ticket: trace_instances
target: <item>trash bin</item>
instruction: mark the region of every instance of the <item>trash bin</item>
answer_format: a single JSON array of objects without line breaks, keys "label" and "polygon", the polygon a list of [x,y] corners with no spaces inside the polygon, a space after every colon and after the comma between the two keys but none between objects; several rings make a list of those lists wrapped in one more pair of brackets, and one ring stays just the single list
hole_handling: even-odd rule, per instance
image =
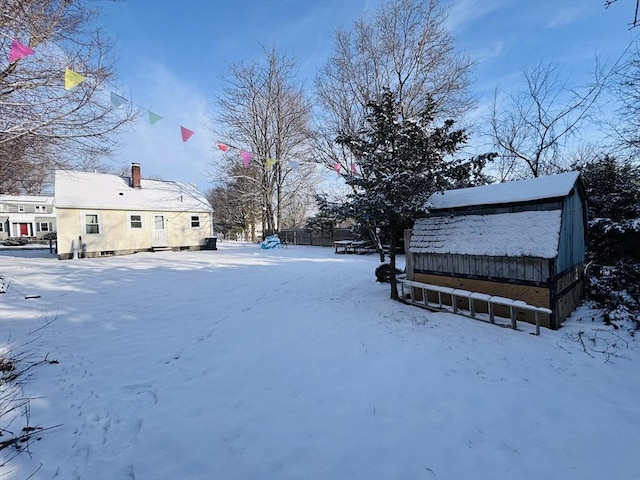
[{"label": "trash bin", "polygon": [[205,249],[208,250],[217,250],[217,246],[216,245],[217,241],[217,237],[208,237],[206,238],[205,239]]}]

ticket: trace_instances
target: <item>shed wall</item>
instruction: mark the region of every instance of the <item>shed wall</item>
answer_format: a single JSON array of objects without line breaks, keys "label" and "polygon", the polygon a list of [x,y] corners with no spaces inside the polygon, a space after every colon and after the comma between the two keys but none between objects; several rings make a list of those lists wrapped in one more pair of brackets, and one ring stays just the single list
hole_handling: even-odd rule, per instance
[{"label": "shed wall", "polygon": [[537,285],[548,284],[550,277],[549,260],[535,257],[498,257],[446,254],[412,254],[412,270],[418,273],[456,275],[471,277],[481,277],[485,279],[500,280],[507,282],[519,281],[520,283]]},{"label": "shed wall", "polygon": [[556,272],[564,272],[569,270],[576,265],[584,262],[586,250],[586,246],[585,204],[576,185],[570,194],[564,200],[562,211],[562,217],[557,261],[556,268]]}]

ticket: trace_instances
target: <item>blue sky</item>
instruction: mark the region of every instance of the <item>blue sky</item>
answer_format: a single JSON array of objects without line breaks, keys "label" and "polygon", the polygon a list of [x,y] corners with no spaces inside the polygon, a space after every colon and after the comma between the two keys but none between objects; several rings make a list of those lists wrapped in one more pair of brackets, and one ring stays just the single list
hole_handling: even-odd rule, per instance
[{"label": "blue sky", "polygon": [[[213,98],[220,93],[221,79],[231,62],[250,62],[261,57],[263,44],[295,57],[300,68],[299,78],[311,91],[316,73],[332,52],[334,31],[341,26],[348,28],[364,14],[373,13],[382,0],[126,0],[122,1],[104,0],[98,5],[102,12],[100,21],[108,33],[117,40],[117,70],[120,82],[112,88],[142,107],[162,116],[163,120],[151,126],[144,116],[123,137],[126,146],[113,160],[116,166],[141,162],[143,175],[195,183],[203,190],[210,188],[211,161],[220,154],[213,143],[220,140],[212,132]],[[485,114],[496,87],[508,91],[516,86],[522,69],[530,68],[544,58],[553,58],[576,85],[589,79],[597,56],[601,63],[613,64],[637,32],[627,26],[633,17],[635,1],[621,0],[605,10],[604,0],[443,0],[449,7],[448,27],[457,39],[457,48],[477,61],[473,91],[478,103],[476,117]],[[180,125],[196,133],[185,143],[180,139]]]}]

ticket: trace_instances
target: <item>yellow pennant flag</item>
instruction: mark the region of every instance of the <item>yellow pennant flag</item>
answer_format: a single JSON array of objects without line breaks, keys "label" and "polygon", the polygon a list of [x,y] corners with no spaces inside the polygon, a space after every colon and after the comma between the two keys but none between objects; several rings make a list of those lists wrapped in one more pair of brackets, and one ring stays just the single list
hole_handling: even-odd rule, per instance
[{"label": "yellow pennant flag", "polygon": [[69,90],[81,83],[87,78],[68,68],[65,71],[65,90]]},{"label": "yellow pennant flag", "polygon": [[269,169],[275,164],[276,160],[271,158],[267,158],[266,161],[266,168]]}]

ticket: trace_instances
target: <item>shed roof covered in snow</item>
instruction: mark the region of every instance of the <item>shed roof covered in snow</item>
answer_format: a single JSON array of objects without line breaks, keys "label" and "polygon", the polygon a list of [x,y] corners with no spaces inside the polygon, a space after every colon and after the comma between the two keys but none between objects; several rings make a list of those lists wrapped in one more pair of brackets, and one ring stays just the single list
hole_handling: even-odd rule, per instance
[{"label": "shed roof covered in snow", "polygon": [[180,182],[140,179],[140,188],[132,188],[128,178],[110,174],[58,170],[55,174],[55,207],[60,208],[71,208],[94,209],[160,211],[191,211],[206,212],[211,210],[210,204],[194,185]]},{"label": "shed roof covered in snow", "polygon": [[562,197],[568,194],[574,186],[579,175],[578,171],[573,171],[560,174],[517,181],[454,190],[450,190],[432,195],[429,200],[428,209],[451,209],[471,206],[521,203]]},{"label": "shed roof covered in snow", "polygon": [[435,216],[416,220],[413,229],[410,246],[410,253],[458,254],[488,256],[555,258],[558,253],[561,222],[561,210],[551,210],[549,211],[528,211],[513,213],[486,215]]}]

